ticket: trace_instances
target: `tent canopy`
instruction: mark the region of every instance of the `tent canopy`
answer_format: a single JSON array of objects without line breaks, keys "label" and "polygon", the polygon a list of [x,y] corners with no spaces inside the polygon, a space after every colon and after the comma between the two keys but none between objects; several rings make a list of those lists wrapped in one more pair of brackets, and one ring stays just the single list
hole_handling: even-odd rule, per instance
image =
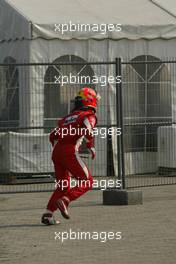
[{"label": "tent canopy", "polygon": [[[0,0],[0,41],[6,41],[20,39],[33,39],[37,38],[52,39],[108,39],[121,39],[125,38],[134,40],[143,38],[148,39],[154,39],[159,38],[168,39],[176,37],[176,4],[175,0],[135,0],[131,1],[127,0],[113,0],[109,1],[103,0],[73,0],[75,1],[69,0],[51,0],[47,1],[39,0]],[[63,33],[54,25],[64,23],[69,24],[71,22],[77,25],[76,30]],[[103,25],[100,29],[101,24],[121,24],[121,31],[113,30],[112,31],[104,30]],[[91,31],[88,26],[85,31],[78,29],[78,24],[87,24],[91,25]],[[94,24],[99,25],[97,29]]]}]

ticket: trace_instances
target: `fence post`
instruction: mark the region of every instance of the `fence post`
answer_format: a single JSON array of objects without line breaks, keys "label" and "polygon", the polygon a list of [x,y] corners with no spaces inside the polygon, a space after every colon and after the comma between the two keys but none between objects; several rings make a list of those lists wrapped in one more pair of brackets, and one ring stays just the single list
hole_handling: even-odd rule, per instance
[{"label": "fence post", "polygon": [[121,134],[119,137],[117,134],[117,141],[118,173],[118,177],[120,178],[121,182],[121,190],[115,189],[107,189],[103,191],[103,204],[106,205],[125,205],[138,204],[142,204],[142,192],[140,191],[131,191],[125,190],[126,186],[125,181],[125,169],[124,148],[124,142],[123,137],[124,133],[123,124],[123,105],[122,98],[123,100],[122,91],[122,70],[121,72],[122,65],[121,58],[116,58],[115,60],[115,64],[116,86],[116,111],[117,127],[122,129],[121,130]]},{"label": "fence post", "polygon": [[118,176],[120,179],[122,183],[121,189],[125,189],[126,186],[125,181],[125,167],[124,148],[124,144],[123,131],[124,133],[123,126],[123,104],[122,99],[123,101],[122,94],[122,84],[121,73],[122,75],[121,66],[121,58],[117,58],[115,59],[116,63],[116,77],[119,76],[119,78],[116,78],[121,80],[120,82],[116,82],[116,109],[117,123],[117,127],[120,128],[121,128],[121,135],[119,136],[117,136],[117,147],[118,165]]}]

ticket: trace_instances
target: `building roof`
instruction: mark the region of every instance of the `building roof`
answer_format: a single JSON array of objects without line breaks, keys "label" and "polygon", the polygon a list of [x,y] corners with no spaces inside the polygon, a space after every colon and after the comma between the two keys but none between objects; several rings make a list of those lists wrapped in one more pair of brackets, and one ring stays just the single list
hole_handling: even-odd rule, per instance
[{"label": "building roof", "polygon": [[[33,39],[40,37],[46,39],[91,39],[89,38],[96,39],[120,39],[125,38],[134,40],[142,38],[149,39],[154,39],[158,38],[169,39],[176,37],[176,0],[170,0],[112,0],[109,1],[105,0],[63,0],[44,0],[0,0],[0,40]],[[65,32],[61,32],[61,24],[65,24],[69,27],[71,23],[76,25],[75,30]],[[104,24],[114,24],[115,30],[112,30],[112,25],[110,30],[105,32],[105,28]],[[80,30],[81,24],[87,24],[86,31],[84,26]],[[118,28],[116,24],[120,24],[121,31],[116,30]]]}]

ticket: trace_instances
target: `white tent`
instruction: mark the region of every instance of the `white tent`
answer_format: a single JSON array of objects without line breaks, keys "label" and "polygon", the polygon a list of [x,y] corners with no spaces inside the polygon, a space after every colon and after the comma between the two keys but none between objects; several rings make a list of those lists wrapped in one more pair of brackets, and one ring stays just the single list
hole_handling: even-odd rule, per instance
[{"label": "white tent", "polygon": [[[2,29],[0,37],[1,40],[31,40],[39,38],[48,39],[61,39],[66,40],[75,39],[79,40],[96,39],[114,39],[112,40],[126,39],[135,40],[143,38],[148,40],[157,38],[170,39],[175,37],[176,29],[175,21],[176,9],[175,0],[168,0],[166,4],[164,0],[134,0],[132,4],[129,0],[121,0],[117,1],[113,0],[109,2],[102,0],[95,1],[91,0],[89,2],[76,0],[74,2],[69,0],[63,1],[52,0],[48,1],[32,0],[30,2],[23,0],[1,0],[1,27]],[[55,23],[68,23],[70,20],[72,23],[107,24],[114,24],[121,23],[123,27],[122,33],[116,32],[109,32],[105,35],[95,31],[89,32],[85,32],[73,31],[63,35],[57,31],[55,32]]]},{"label": "white tent", "polygon": [[[94,1],[78,0],[73,1],[69,0],[62,1],[58,0],[43,1],[41,0],[0,0],[0,63],[6,62],[9,57],[14,62],[44,62],[48,61],[53,62],[64,56],[67,58],[79,58],[86,61],[103,61],[114,60],[115,56],[130,60],[140,56],[148,55],[157,58],[165,57],[169,58],[175,56],[176,36],[176,5],[174,0],[167,0],[167,4],[164,0],[110,0],[112,1],[98,0]],[[44,126],[44,83],[45,73],[40,67],[27,69],[18,67],[19,91],[20,96],[19,105],[19,126]],[[126,167],[127,173],[140,173],[154,171],[156,168],[156,153],[150,153],[137,151],[132,153],[128,152],[126,155]],[[112,124],[115,119],[115,108],[110,108],[110,117],[103,110],[103,105],[107,104],[107,99],[110,106],[114,104],[115,86],[110,84],[109,89],[109,97],[103,96],[98,114],[100,120],[106,125],[111,118]],[[87,31],[73,30],[62,33],[57,26],[61,24],[86,24]],[[101,146],[105,153],[102,159],[97,161],[97,165],[100,174],[106,175],[106,146],[107,142],[101,140]],[[121,23],[121,31],[107,31],[102,32],[100,25],[107,25],[109,24],[117,25]],[[101,74],[115,74],[111,67],[105,66],[101,68]],[[176,110],[174,102],[172,102],[172,119],[176,120]],[[114,162],[116,159],[116,141],[113,137],[114,149]],[[127,68],[123,68],[126,75],[128,77]],[[92,66],[93,71],[97,70],[96,66]],[[0,100],[3,106],[3,100],[0,96]],[[95,31],[95,24],[99,26]],[[136,81],[136,74],[132,79]],[[153,167],[149,167],[148,164],[153,164]],[[138,103],[136,98],[134,105]],[[103,169],[101,163],[105,164]]]}]

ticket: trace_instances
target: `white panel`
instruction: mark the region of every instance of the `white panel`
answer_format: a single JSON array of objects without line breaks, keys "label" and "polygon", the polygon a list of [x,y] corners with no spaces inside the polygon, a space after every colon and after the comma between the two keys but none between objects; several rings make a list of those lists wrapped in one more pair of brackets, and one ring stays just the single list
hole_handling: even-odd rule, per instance
[{"label": "white panel", "polygon": [[9,171],[10,166],[9,159],[9,140],[8,133],[0,133],[0,173],[10,172]]},{"label": "white panel", "polygon": [[4,172],[25,173],[50,173],[54,171],[53,166],[51,159],[51,146],[48,140],[48,134],[38,135],[33,135],[22,133],[18,133],[11,132],[7,133],[0,133],[0,142],[2,153],[0,160],[0,173]]},{"label": "white panel", "polygon": [[174,125],[172,126],[165,126],[159,127],[158,132],[158,167],[175,168],[176,168],[176,126]]},{"label": "white panel", "polygon": [[155,173],[157,170],[157,153],[155,152],[135,152],[131,153],[125,153],[125,171],[126,175],[135,174],[136,174]]}]

